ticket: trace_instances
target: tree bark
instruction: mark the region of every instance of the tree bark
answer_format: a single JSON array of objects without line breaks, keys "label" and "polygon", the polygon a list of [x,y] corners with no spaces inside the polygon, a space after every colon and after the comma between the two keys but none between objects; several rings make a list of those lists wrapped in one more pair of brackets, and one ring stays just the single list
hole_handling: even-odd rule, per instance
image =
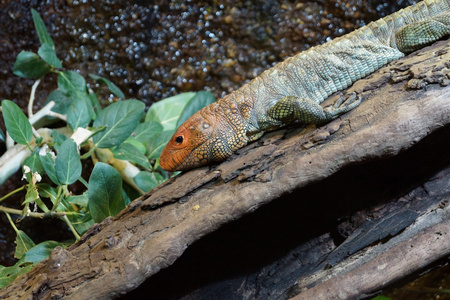
[{"label": "tree bark", "polygon": [[[288,298],[302,292],[298,297],[317,298],[333,295],[336,299],[347,299],[376,291],[386,284],[420,269],[435,260],[449,255],[449,172],[443,171],[450,163],[448,142],[450,118],[450,41],[441,41],[392,64],[353,85],[347,93],[355,91],[364,99],[358,108],[323,127],[291,128],[267,134],[261,139],[243,148],[222,164],[197,169],[180,175],[133,202],[117,216],[95,225],[74,245],[66,249],[56,248],[49,258],[0,292],[0,298],[41,299],[108,299],[124,295],[175,262],[192,244],[222,227],[256,211],[270,202],[274,202],[273,211],[266,212],[265,219],[255,223],[261,228],[277,228],[276,221],[271,224],[271,217],[278,214],[281,221],[290,213],[275,204],[297,205],[296,218],[300,222],[299,237],[288,236],[292,243],[268,261],[257,264],[260,269],[253,274],[264,274],[264,266],[275,264],[277,255],[286,257],[295,248],[297,257],[282,261],[289,276],[281,278],[268,272],[267,277],[278,283],[275,289],[264,287],[264,293],[275,298]],[[428,195],[418,199],[415,194],[404,196],[405,191],[417,191],[416,176],[398,191],[394,186],[387,197],[378,191],[372,196],[369,185],[362,185],[363,189],[345,177],[366,163],[371,171],[378,163],[389,168],[396,158],[421,145],[420,141],[431,136],[431,142],[425,142],[425,157],[411,156],[417,159],[438,159],[418,173],[430,177],[440,170],[439,185],[430,180]],[[241,286],[233,293],[242,298],[257,298],[262,289]],[[360,274],[370,274],[382,280],[388,271],[386,264],[398,270],[386,281],[379,282],[369,276],[355,289]],[[399,257],[400,250],[412,245],[423,250],[405,252],[405,258],[423,260],[421,264],[405,264]],[[328,193],[322,200],[297,198],[307,189],[316,193]],[[173,297],[194,297],[205,289],[192,288],[185,296],[174,293]],[[334,236],[337,232],[350,237],[342,243]],[[408,177],[409,169],[401,169],[397,174]],[[342,216],[353,222],[336,222]],[[369,216],[379,223],[363,222]],[[432,252],[427,250],[430,244],[437,245]],[[267,247],[277,248],[268,241]],[[335,94],[327,103],[337,98]]]}]

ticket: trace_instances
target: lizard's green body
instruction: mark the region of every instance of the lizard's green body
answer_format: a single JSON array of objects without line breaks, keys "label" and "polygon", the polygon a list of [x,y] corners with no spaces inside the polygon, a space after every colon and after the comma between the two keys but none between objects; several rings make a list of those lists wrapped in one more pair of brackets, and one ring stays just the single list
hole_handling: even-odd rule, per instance
[{"label": "lizard's green body", "polygon": [[450,34],[450,0],[425,0],[365,26],[353,32],[319,46],[314,47],[288,59],[267,70],[247,84],[223,98],[199,111],[186,121],[176,132],[162,153],[160,163],[162,168],[169,171],[185,170],[224,159],[249,142],[257,139],[266,131],[273,130],[297,120],[304,124],[319,124],[327,122],[356,107],[361,101],[354,95],[344,101],[343,97],[331,107],[324,109],[319,105],[332,93],[346,88],[356,81],[377,70],[386,64],[445,36]]}]

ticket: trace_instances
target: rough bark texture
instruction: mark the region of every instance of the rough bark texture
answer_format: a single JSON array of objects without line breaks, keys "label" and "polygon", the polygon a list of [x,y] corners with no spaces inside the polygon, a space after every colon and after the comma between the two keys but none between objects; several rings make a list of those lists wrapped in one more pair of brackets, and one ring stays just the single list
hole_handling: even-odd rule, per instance
[{"label": "rough bark texture", "polygon": [[[449,171],[444,168],[450,164],[448,141],[450,118],[450,92],[449,81],[450,41],[442,41],[391,65],[356,83],[349,91],[357,91],[364,99],[357,109],[320,128],[288,129],[268,134],[260,140],[242,149],[222,164],[188,172],[164,184],[143,197],[134,201],[114,219],[109,219],[91,228],[81,241],[67,249],[55,249],[48,260],[43,261],[30,272],[0,292],[0,298],[43,299],[110,299],[129,292],[151,277],[164,279],[172,264],[196,241],[208,234],[203,240],[213,240],[211,233],[228,223],[233,223],[270,202],[285,204],[288,210],[278,205],[263,207],[254,214],[265,210],[264,219],[257,222],[259,230],[278,228],[277,220],[298,221],[298,236],[277,234],[289,242],[263,262],[250,266],[259,270],[240,269],[246,274],[232,273],[234,283],[241,284],[229,296],[244,298],[288,298],[304,290],[305,299],[333,296],[342,300],[373,292],[400,277],[422,268],[432,261],[449,255]],[[411,175],[415,170],[404,169],[405,165],[417,166],[407,156],[395,174],[377,174],[388,182],[400,176],[413,178],[400,188],[390,186],[390,191],[371,191],[369,185],[362,185],[364,177],[356,179],[354,171],[363,163],[368,164],[368,173],[380,164],[389,167],[396,164],[392,157],[402,156],[428,135],[432,142],[423,142],[426,148],[435,147],[436,157],[428,150],[426,157],[411,156],[426,165],[422,171],[429,177],[440,171],[427,185]],[[172,288],[171,294],[159,296],[194,298],[202,294],[218,295],[217,289],[208,291],[200,286],[186,288],[186,294],[177,294],[178,285],[165,282]],[[411,248],[411,243],[420,250],[403,252],[401,257],[412,261],[418,259],[421,263],[405,265],[398,259],[398,249]],[[360,210],[368,210],[375,222],[355,221]],[[315,199],[301,198],[303,191],[308,190],[320,195]],[[387,264],[397,269],[393,276],[384,280]],[[271,274],[270,265],[284,265],[280,274]],[[266,248],[276,248],[276,240],[267,240]],[[354,222],[340,222],[335,220],[346,215]],[[361,274],[371,274],[365,281],[354,280]],[[247,234],[244,239],[251,239],[253,231],[240,227]],[[350,237],[339,246],[339,234]],[[261,287],[250,286],[251,280]],[[289,213],[295,213],[297,218],[290,218]],[[319,197],[328,191],[329,197]],[[278,262],[279,257],[291,257]],[[203,285],[215,285],[206,280]],[[153,285],[153,293],[160,288]],[[263,283],[272,276],[272,282]],[[198,248],[201,241],[192,246]]]}]

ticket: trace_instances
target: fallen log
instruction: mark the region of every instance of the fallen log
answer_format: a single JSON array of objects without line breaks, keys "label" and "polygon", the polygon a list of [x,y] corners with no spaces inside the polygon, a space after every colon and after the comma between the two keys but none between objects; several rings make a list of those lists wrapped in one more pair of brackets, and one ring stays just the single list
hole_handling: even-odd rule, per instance
[{"label": "fallen log", "polygon": [[[242,149],[222,164],[197,169],[178,176],[133,202],[117,216],[95,225],[75,244],[66,249],[56,248],[49,258],[37,265],[32,271],[18,279],[0,292],[0,298],[41,299],[106,299],[118,297],[136,288],[147,279],[172,265],[194,242],[224,226],[252,213],[268,203],[281,201],[358,164],[380,161],[403,153],[434,132],[448,131],[450,122],[450,92],[449,81],[450,41],[442,41],[391,64],[365,79],[359,81],[350,88],[348,93],[355,91],[362,96],[363,102],[357,109],[322,127],[292,128],[271,133]],[[353,254],[346,250],[342,254],[333,256],[332,264],[323,261],[302,271],[295,271],[290,278],[275,278],[283,283],[284,292],[277,290],[277,298],[292,296],[322,282],[335,282],[331,286],[339,286],[339,276],[353,277],[337,272],[327,272],[324,280],[301,280],[321,269],[333,269]],[[315,226],[321,227],[295,240],[296,246],[305,249],[298,261],[312,257],[323,260],[338,247],[327,230],[338,216],[332,213],[326,215],[327,227],[319,226],[316,222],[324,218],[310,218],[304,228],[308,231]],[[354,248],[357,254],[369,251],[366,247],[385,239],[391,234],[398,236],[418,220],[417,216],[431,210],[436,201],[421,208],[415,207],[412,213],[403,215],[408,220],[403,227],[386,231],[388,235],[368,242],[360,249]],[[357,203],[343,202],[351,213],[356,213],[358,208],[370,208],[386,199],[371,199]],[[447,142],[432,144],[438,148],[448,149]],[[342,189],[351,191],[356,188],[350,181]],[[369,293],[379,287],[373,286],[357,292]],[[448,235],[441,227],[447,224],[438,222],[431,226],[441,226],[439,230]],[[254,291],[246,296],[240,294],[242,298],[256,298]],[[293,278],[307,284],[296,286]],[[448,212],[448,203],[444,202],[442,211]],[[448,158],[442,160],[442,167],[449,164]],[[375,255],[375,259],[383,259],[382,252]],[[392,211],[388,211],[376,217],[385,217]],[[436,258],[449,254],[442,251]],[[314,247],[301,246],[312,242]],[[403,240],[391,248],[400,247]],[[410,274],[412,270],[398,274]],[[349,294],[341,299],[355,296]],[[329,197],[328,202],[337,200]]]}]

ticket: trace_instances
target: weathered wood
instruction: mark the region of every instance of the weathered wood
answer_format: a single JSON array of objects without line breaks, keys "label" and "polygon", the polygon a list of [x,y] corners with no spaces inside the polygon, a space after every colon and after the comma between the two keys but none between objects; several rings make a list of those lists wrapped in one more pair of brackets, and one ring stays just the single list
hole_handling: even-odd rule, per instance
[{"label": "weathered wood", "polygon": [[[409,249],[415,250],[433,245],[422,244],[415,236],[428,228],[445,220],[446,205],[450,204],[450,144],[440,148],[432,146],[450,138],[450,130],[444,130],[431,135],[417,145],[394,157],[349,167],[324,180],[295,191],[222,228],[191,246],[175,264],[152,277],[136,290],[128,294],[124,299],[287,299],[313,286],[317,294],[332,298],[339,290],[327,291],[327,279],[339,282],[339,277],[350,271],[358,274],[359,280],[340,288],[360,292],[359,296],[364,296],[363,291],[377,282],[379,289],[392,282],[394,278],[402,278],[411,271],[422,272],[427,268],[400,268],[399,264],[409,260],[393,260],[388,267],[397,268],[392,274],[386,269],[375,272],[360,272],[361,267],[380,255],[384,255],[399,242],[410,239]],[[425,264],[430,260],[436,260],[447,251],[437,254],[428,252],[407,265]],[[412,225],[408,226],[412,219],[407,216],[416,214],[420,216]],[[323,294],[316,291],[321,285]],[[368,285],[364,278],[370,278]],[[394,238],[388,234],[396,234]]]},{"label": "weathered wood", "polygon": [[[262,139],[242,149],[227,161],[217,166],[200,168],[182,175],[157,188],[145,197],[134,201],[114,219],[109,219],[91,228],[81,241],[65,250],[55,249],[50,258],[42,262],[31,271],[0,292],[0,298],[47,299],[106,299],[116,297],[135,288],[145,280],[173,264],[191,244],[225,224],[235,220],[282,196],[327,178],[344,168],[355,164],[393,156],[411,147],[433,132],[450,124],[450,87],[446,86],[449,81],[450,41],[441,41],[435,45],[403,59],[356,83],[350,90],[358,92],[363,98],[363,103],[355,110],[320,128],[314,128],[283,130],[267,135]],[[326,238],[323,253],[330,252],[336,247]],[[425,87],[417,91],[411,88]],[[348,189],[354,188],[349,182]]]},{"label": "weathered wood", "polygon": [[[303,279],[297,286],[299,293],[293,300],[314,299],[353,299],[366,296],[389,285],[398,280],[437,261],[450,255],[450,196],[441,205],[435,207],[423,216],[416,220],[415,224],[404,233],[386,245],[381,244],[375,247],[365,250],[366,255],[358,255],[343,261],[332,269],[323,271]],[[307,290],[309,280],[319,281],[320,283]]]}]

